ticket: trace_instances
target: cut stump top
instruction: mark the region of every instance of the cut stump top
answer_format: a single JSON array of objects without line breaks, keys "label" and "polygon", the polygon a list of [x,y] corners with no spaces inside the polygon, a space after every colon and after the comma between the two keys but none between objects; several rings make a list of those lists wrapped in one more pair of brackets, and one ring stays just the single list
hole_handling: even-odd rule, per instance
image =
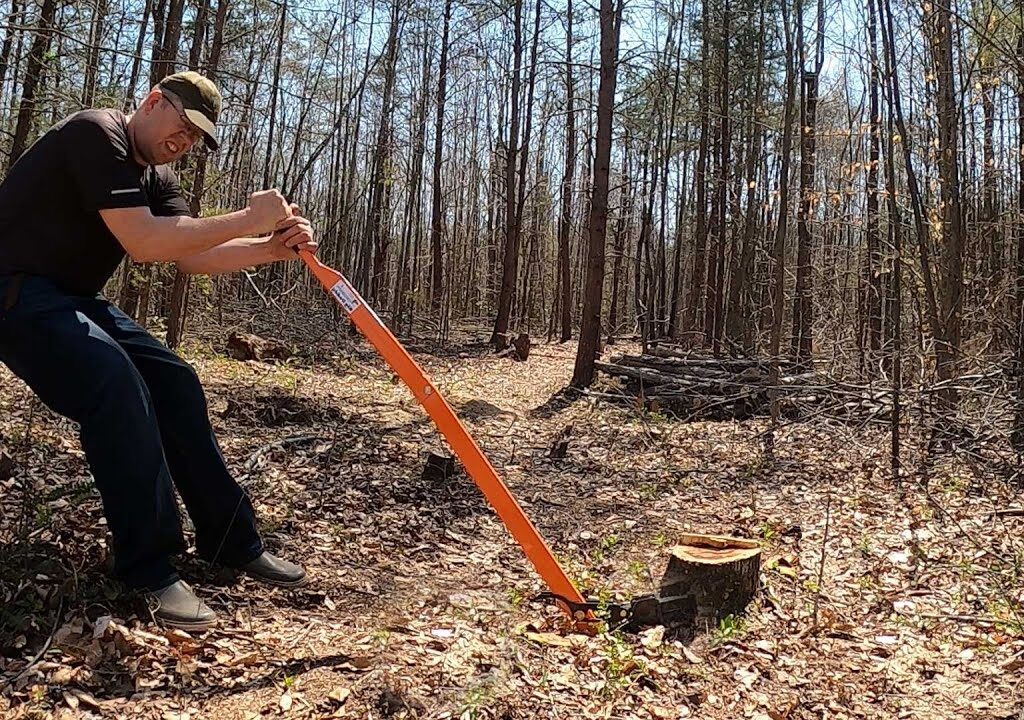
[{"label": "cut stump top", "polygon": [[671,548],[670,552],[673,557],[681,561],[694,563],[715,565],[735,562],[751,558],[761,553],[760,544],[754,540],[717,535],[686,534],[680,537],[680,542]]}]

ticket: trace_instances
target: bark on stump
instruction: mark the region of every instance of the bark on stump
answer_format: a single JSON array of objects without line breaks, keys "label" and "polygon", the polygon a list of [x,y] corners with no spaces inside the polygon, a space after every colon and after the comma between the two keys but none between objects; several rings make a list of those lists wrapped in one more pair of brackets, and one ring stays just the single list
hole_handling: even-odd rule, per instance
[{"label": "bark on stump", "polygon": [[6,480],[12,477],[15,466],[14,460],[6,451],[0,450],[0,480]]},{"label": "bark on stump", "polygon": [[497,349],[496,357],[509,357],[516,361],[524,362],[528,359],[531,348],[531,341],[528,333],[520,333],[509,343],[506,336],[501,336]]},{"label": "bark on stump", "polygon": [[444,485],[452,478],[456,475],[457,469],[455,458],[447,454],[431,451],[428,456],[421,477],[422,481],[429,486],[439,486]]},{"label": "bark on stump", "polygon": [[529,335],[526,333],[520,333],[513,341],[513,346],[515,349],[515,354],[513,355],[513,359],[525,362],[529,357],[531,346],[531,341]]},{"label": "bark on stump", "polygon": [[695,622],[706,620],[716,623],[728,615],[740,613],[755,595],[759,582],[761,548],[756,541],[724,536],[687,534],[680,537],[680,543],[671,549],[669,563],[661,582],[659,595],[663,598],[672,597],[689,597],[693,599],[696,610]]},{"label": "bark on stump", "polygon": [[285,344],[273,339],[266,339],[249,333],[232,332],[227,339],[226,349],[229,356],[238,360],[257,360],[261,361],[274,359],[279,360],[286,360],[292,355],[291,349]]}]

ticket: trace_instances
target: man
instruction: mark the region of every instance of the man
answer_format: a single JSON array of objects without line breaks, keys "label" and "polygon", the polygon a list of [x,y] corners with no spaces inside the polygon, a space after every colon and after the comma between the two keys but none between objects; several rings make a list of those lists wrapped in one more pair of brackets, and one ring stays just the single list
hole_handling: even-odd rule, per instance
[{"label": "man", "polygon": [[214,624],[216,616],[179,578],[168,558],[185,548],[172,482],[194,523],[198,555],[207,561],[241,569],[256,580],[280,587],[305,584],[305,570],[264,551],[250,502],[229,473],[210,425],[204,392],[193,369],[99,294],[126,253],[137,262],[172,261],[185,273],[220,273],[296,257],[295,248],[316,249],[310,224],[275,190],[255,192],[243,210],[209,218],[192,218],[171,165],[201,140],[213,151],[218,145],[216,126],[222,100],[215,84],[195,72],[184,72],[162,79],[130,117],[109,108],[78,111],[51,128],[19,158],[0,187],[0,360],[25,381],[48,407],[80,424],[80,439],[101,497],[112,540],[115,575],[130,586],[146,590],[158,620],[177,627],[200,630]]}]

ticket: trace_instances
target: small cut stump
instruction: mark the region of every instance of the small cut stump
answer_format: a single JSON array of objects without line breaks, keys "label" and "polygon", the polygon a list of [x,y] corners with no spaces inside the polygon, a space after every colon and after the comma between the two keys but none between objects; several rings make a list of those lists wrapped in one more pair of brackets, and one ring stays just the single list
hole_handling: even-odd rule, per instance
[{"label": "small cut stump", "polygon": [[252,334],[234,331],[229,335],[226,346],[227,354],[234,359],[245,361],[252,360],[262,361],[267,360],[287,360],[293,352],[287,345],[277,340],[262,338]]},{"label": "small cut stump", "polygon": [[761,548],[756,541],[725,536],[688,534],[681,536],[679,544],[671,548],[669,562],[661,582],[659,595],[663,597],[691,598],[696,609],[695,623],[705,620],[716,623],[726,616],[741,612],[755,595],[759,584]]},{"label": "small cut stump", "polygon": [[437,486],[444,485],[452,478],[456,475],[457,469],[455,458],[442,452],[431,451],[428,456],[421,477],[422,481],[429,486]]}]

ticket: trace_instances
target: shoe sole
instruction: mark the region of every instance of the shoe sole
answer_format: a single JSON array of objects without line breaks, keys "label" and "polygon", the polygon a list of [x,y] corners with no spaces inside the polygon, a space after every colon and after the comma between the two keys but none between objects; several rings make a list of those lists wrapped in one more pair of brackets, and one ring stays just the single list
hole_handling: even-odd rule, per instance
[{"label": "shoe sole", "polygon": [[203,621],[194,621],[164,618],[159,616],[155,618],[160,624],[166,627],[190,631],[194,631],[211,629],[217,625],[217,620]]},{"label": "shoe sole", "polygon": [[308,585],[309,581],[308,576],[303,576],[301,579],[293,581],[285,581],[277,580],[263,576],[245,572],[246,575],[256,581],[267,585],[285,588],[296,588]]}]

